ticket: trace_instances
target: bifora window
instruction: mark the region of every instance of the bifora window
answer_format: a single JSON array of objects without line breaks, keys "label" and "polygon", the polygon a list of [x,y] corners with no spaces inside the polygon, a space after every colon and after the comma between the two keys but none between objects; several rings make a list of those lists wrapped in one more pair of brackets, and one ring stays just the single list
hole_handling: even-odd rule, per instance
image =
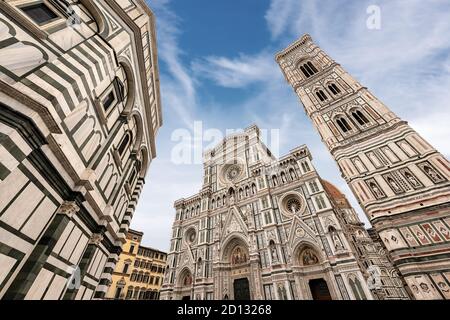
[{"label": "bifora window", "polygon": [[317,68],[310,62],[309,61],[300,66],[300,69],[307,79],[313,75],[318,72]]},{"label": "bifora window", "polygon": [[40,26],[44,25],[59,19],[59,16],[48,6],[43,2],[38,3],[32,3],[24,5],[19,7],[27,16]]},{"label": "bifora window", "polygon": [[338,125],[344,133],[351,131],[351,127],[350,126],[346,120],[347,119],[341,118],[337,118],[336,121]]},{"label": "bifora window", "polygon": [[321,90],[318,90],[316,93],[317,97],[319,98],[321,102],[326,101],[328,98],[326,94]]},{"label": "bifora window", "polygon": [[360,125],[365,125],[371,122],[367,119],[367,118],[361,111],[357,110],[352,112],[352,115],[357,121]]},{"label": "bifora window", "polygon": [[333,83],[329,85],[328,84],[328,89],[335,95],[337,95],[342,91]]}]

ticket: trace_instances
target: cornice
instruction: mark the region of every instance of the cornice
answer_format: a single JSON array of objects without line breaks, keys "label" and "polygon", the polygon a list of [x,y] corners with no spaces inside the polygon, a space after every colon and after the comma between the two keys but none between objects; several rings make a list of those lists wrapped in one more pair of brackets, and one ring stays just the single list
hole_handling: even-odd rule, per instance
[{"label": "cornice", "polygon": [[304,34],[304,35],[288,46],[288,47],[281,51],[277,53],[275,57],[276,61],[277,61],[283,57],[301,46],[306,44],[308,41],[312,42],[312,39],[310,35],[308,34]]}]

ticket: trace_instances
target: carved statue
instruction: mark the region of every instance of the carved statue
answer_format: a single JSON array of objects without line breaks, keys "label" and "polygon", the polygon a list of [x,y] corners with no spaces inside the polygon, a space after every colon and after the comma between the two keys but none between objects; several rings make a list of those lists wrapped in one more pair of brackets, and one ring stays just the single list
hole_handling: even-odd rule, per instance
[{"label": "carved statue", "polygon": [[399,186],[392,178],[388,177],[387,180],[390,185],[395,192],[398,193],[402,192],[403,191]]},{"label": "carved statue", "polygon": [[370,186],[374,193],[377,198],[381,198],[385,196],[384,195],[380,189],[373,183],[370,183]]},{"label": "carved statue", "polygon": [[416,180],[416,178],[412,176],[409,172],[404,172],[405,176],[410,183],[415,187],[420,187],[420,183]]},{"label": "carved statue", "polygon": [[280,300],[287,300],[286,288],[285,287],[283,284],[279,284],[278,287],[278,293]]},{"label": "carved statue", "polygon": [[435,170],[428,166],[424,166],[423,168],[424,170],[428,175],[434,182],[438,182],[438,181],[442,180],[442,178]]},{"label": "carved statue", "polygon": [[278,262],[278,256],[277,252],[276,247],[273,243],[270,247],[270,251],[273,264],[274,263]]},{"label": "carved statue", "polygon": [[334,232],[332,236],[334,245],[336,250],[343,250],[344,248],[344,247],[338,235]]}]

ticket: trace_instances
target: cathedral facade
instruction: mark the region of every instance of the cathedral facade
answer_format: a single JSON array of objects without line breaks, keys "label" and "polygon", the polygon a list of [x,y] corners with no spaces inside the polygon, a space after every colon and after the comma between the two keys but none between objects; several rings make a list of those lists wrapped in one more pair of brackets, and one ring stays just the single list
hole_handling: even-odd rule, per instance
[{"label": "cathedral facade", "polygon": [[84,299],[103,298],[106,293],[144,183],[144,178],[151,161],[156,155],[155,136],[162,123],[154,16],[144,1],[36,0],[0,1],[0,299]]},{"label": "cathedral facade", "polygon": [[[311,154],[306,146],[301,146],[277,160],[261,141],[259,129],[252,125],[242,133],[227,136],[219,146],[204,153],[204,184],[199,194],[175,202],[176,214],[164,281],[160,295],[161,299],[230,299],[339,300],[378,299],[387,297],[408,299],[401,281],[390,263],[368,235],[357,215],[340,192],[328,182],[322,180],[313,167]],[[377,265],[386,279],[377,286],[372,286],[369,271],[370,265]]]},{"label": "cathedral facade", "polygon": [[309,35],[305,35],[275,56],[287,80],[291,84],[329,151],[337,163],[343,176],[359,202],[376,231],[373,235],[389,251],[389,258],[398,269],[415,299],[450,299],[450,165],[447,159],[378,99],[313,42]]}]

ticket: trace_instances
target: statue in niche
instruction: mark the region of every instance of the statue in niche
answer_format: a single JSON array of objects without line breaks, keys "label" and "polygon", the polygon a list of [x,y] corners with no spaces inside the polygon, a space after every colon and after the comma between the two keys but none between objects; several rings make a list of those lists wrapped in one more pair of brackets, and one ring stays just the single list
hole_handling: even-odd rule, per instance
[{"label": "statue in niche", "polygon": [[334,246],[337,251],[345,249],[344,248],[343,244],[335,228],[331,226],[330,226],[328,230],[331,235],[331,236]]},{"label": "statue in niche", "polygon": [[197,275],[198,277],[202,277],[202,263],[201,258],[198,262],[197,269]]},{"label": "statue in niche", "polygon": [[419,290],[417,286],[413,284],[411,287],[411,288],[414,293],[414,294],[418,295],[419,294]]},{"label": "statue in niche", "polygon": [[271,255],[272,263],[277,263],[278,261],[278,255],[275,243],[272,240],[269,246],[270,253]]},{"label": "statue in niche", "polygon": [[449,239],[450,237],[450,231],[442,226],[440,226],[440,229],[439,229],[441,233],[445,236],[446,239]]},{"label": "statue in niche", "polygon": [[334,232],[332,236],[334,245],[336,250],[343,250],[344,248],[344,247],[337,233]]},{"label": "statue in niche", "polygon": [[307,266],[314,265],[319,263],[319,260],[315,254],[311,249],[308,248],[304,250],[302,256],[302,261],[303,265]]},{"label": "statue in niche", "polygon": [[423,292],[428,293],[430,292],[429,286],[425,283],[421,282],[423,283],[420,283],[420,288],[421,288]]},{"label": "statue in niche", "polygon": [[413,187],[417,188],[421,186],[420,184],[415,177],[414,177],[408,172],[404,172],[404,174],[406,178],[411,184]]},{"label": "statue in niche", "polygon": [[285,286],[283,284],[279,284],[278,287],[278,291],[279,299],[282,300],[287,300],[287,295]]},{"label": "statue in niche", "polygon": [[392,188],[395,193],[400,193],[404,191],[399,187],[399,186],[392,178],[388,177],[387,180],[389,184]]},{"label": "statue in niche", "polygon": [[442,178],[435,170],[428,166],[424,166],[423,169],[427,174],[434,182],[438,182],[442,180]]},{"label": "statue in niche", "polygon": [[447,284],[441,281],[438,284],[438,286],[442,291],[447,293],[450,292],[450,290]]},{"label": "statue in niche", "polygon": [[372,190],[377,198],[381,198],[384,197],[384,194],[375,183],[372,182],[369,184]]}]

